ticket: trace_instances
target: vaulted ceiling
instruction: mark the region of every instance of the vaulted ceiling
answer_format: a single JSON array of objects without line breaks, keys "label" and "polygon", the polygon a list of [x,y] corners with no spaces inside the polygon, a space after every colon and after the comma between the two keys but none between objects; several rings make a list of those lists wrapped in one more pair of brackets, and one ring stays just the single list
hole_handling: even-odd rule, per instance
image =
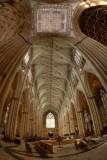
[{"label": "vaulted ceiling", "polygon": [[42,42],[39,42],[33,45],[32,48],[33,57],[32,62],[32,67],[33,78],[36,90],[37,96],[39,100],[40,106],[43,108],[55,109],[59,110],[67,97],[68,97],[68,91],[70,87],[70,73],[72,65],[73,51],[74,51],[73,47],[66,43],[56,38],[50,38]]}]

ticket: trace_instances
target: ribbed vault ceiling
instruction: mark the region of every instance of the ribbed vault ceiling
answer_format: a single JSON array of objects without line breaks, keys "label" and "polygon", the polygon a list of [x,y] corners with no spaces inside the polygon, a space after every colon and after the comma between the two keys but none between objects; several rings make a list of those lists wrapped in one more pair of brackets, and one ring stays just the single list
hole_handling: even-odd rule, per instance
[{"label": "ribbed vault ceiling", "polygon": [[40,43],[36,43],[38,44],[33,45],[32,50],[33,53],[32,68],[34,83],[36,88],[36,92],[39,100],[40,105],[42,108],[57,109],[59,110],[61,107],[64,100],[64,97],[67,96],[67,91],[68,85],[70,85],[69,81],[70,73],[71,68],[72,64],[73,47],[69,45],[68,44],[58,40],[57,38],[52,38]]}]

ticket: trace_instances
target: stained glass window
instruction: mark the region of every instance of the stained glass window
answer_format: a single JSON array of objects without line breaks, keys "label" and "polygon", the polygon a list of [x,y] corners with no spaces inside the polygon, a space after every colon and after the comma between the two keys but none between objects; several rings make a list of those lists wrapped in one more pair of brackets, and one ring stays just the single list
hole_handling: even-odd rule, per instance
[{"label": "stained glass window", "polygon": [[77,51],[76,50],[74,57],[75,61],[77,64],[78,65],[79,65],[81,57],[81,54]]},{"label": "stained glass window", "polygon": [[107,94],[104,90],[100,89],[100,92],[101,100],[105,109],[107,115]]},{"label": "stained glass window", "polygon": [[88,116],[86,111],[84,109],[84,115],[85,123],[89,122],[88,121]]},{"label": "stained glass window", "polygon": [[72,68],[71,75],[72,82],[75,88],[76,84],[77,86],[78,81],[74,68]]},{"label": "stained glass window", "polygon": [[6,124],[7,120],[9,111],[9,107],[7,107],[7,111],[6,111],[4,123],[5,122]]},{"label": "stained glass window", "polygon": [[32,75],[31,68],[28,72],[28,78],[31,83],[32,77]]},{"label": "stained glass window", "polygon": [[85,64],[85,60],[77,50],[76,51],[74,54],[74,59],[78,67],[80,72],[82,71]]},{"label": "stained glass window", "polygon": [[27,53],[24,58],[25,62],[26,66],[29,60],[29,54]]},{"label": "stained glass window", "polygon": [[51,112],[47,114],[49,115],[46,116],[46,128],[55,128],[55,120],[54,116]]}]

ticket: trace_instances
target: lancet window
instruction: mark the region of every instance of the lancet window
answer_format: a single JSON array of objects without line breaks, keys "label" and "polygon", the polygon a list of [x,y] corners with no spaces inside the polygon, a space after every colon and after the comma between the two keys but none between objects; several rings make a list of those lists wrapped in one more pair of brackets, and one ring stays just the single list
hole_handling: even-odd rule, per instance
[{"label": "lancet window", "polygon": [[83,70],[84,66],[86,61],[85,60],[80,53],[76,50],[76,52],[74,54],[74,59],[78,67],[80,72]]},{"label": "lancet window", "polygon": [[85,123],[89,122],[88,121],[88,116],[86,111],[84,109],[84,113],[83,111],[84,115]]},{"label": "lancet window", "polygon": [[76,87],[76,86],[78,82],[78,81],[74,68],[72,68],[71,75],[71,79],[74,87]]},{"label": "lancet window", "polygon": [[28,78],[31,83],[32,77],[31,68],[28,73]]},{"label": "lancet window", "polygon": [[7,120],[9,111],[9,107],[7,107],[7,112],[6,110],[5,118],[4,122],[7,123]]},{"label": "lancet window", "polygon": [[29,56],[28,51],[24,58],[25,64],[27,65],[29,61]]}]

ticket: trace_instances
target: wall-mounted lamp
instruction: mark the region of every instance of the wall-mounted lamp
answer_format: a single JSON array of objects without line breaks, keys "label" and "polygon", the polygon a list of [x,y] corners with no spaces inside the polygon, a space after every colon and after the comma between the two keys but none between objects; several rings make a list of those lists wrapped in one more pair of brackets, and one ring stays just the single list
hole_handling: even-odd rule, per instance
[{"label": "wall-mounted lamp", "polygon": [[22,70],[23,74],[25,71],[25,66],[23,62],[23,60],[21,64]]},{"label": "wall-mounted lamp", "polygon": [[28,85],[28,88],[30,88],[30,85]]}]

